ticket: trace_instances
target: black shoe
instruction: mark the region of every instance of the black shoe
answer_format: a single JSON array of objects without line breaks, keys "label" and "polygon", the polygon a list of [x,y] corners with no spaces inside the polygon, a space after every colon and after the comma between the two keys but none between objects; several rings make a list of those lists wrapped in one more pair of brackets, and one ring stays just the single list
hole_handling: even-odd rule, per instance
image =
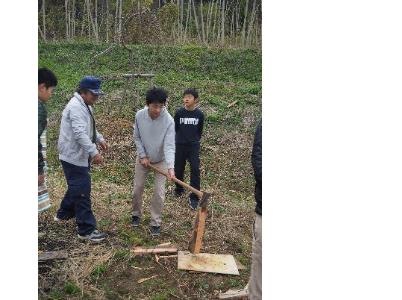
[{"label": "black shoe", "polygon": [[150,228],[151,234],[154,238],[155,237],[160,235],[160,226],[151,226]]},{"label": "black shoe", "polygon": [[78,235],[79,239],[85,240],[89,240],[93,242],[99,242],[103,241],[106,237],[107,235],[104,233],[99,232],[98,230],[94,230],[92,233],[85,235]]},{"label": "black shoe", "polygon": [[137,216],[132,216],[132,226],[134,227],[138,227],[140,224],[140,218]]},{"label": "black shoe", "polygon": [[183,195],[184,191],[182,190],[175,190],[174,193],[175,197],[181,197]]},{"label": "black shoe", "polygon": [[196,210],[198,207],[198,200],[190,197],[188,200],[189,205],[192,210]]}]

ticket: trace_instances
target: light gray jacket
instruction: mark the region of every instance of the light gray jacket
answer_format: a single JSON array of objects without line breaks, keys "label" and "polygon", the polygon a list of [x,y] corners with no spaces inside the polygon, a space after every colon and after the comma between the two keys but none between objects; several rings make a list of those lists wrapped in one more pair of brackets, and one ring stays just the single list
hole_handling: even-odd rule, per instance
[{"label": "light gray jacket", "polygon": [[136,113],[134,126],[134,139],[137,151],[137,155],[141,158],[148,157],[152,164],[165,160],[168,168],[174,168],[175,144],[175,129],[174,121],[172,117],[165,108],[163,108],[159,117],[153,120],[148,113],[148,106],[140,110]]},{"label": "light gray jacket", "polygon": [[[92,138],[92,118],[83,99],[78,93],[74,93],[74,95],[64,109],[62,115],[59,138],[58,143],[59,159],[77,166],[87,167],[89,158],[94,156],[99,153],[97,149],[96,144],[92,143],[91,136]],[[103,135],[96,131],[96,142],[99,143],[104,141]],[[91,106],[89,107],[93,115],[93,110]]]}]

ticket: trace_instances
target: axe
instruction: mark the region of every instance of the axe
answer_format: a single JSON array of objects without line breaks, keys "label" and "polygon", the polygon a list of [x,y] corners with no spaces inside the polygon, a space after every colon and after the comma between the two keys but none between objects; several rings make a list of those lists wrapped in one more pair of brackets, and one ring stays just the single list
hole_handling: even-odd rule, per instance
[{"label": "axe", "polygon": [[[197,195],[200,200],[198,205],[199,207],[196,217],[193,230],[192,238],[189,243],[189,249],[191,253],[196,254],[200,253],[201,246],[202,244],[202,240],[205,228],[205,222],[207,215],[207,206],[211,193],[206,192],[202,192],[198,190],[178,179],[174,177],[172,180],[183,187]],[[169,172],[163,171],[149,163],[149,167],[153,170],[169,178]]]}]

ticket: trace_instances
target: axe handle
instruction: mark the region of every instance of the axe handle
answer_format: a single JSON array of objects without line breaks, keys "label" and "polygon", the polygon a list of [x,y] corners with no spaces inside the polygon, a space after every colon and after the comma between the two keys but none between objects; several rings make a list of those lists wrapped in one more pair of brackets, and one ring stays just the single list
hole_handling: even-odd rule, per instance
[{"label": "axe handle", "polygon": [[[195,194],[201,199],[203,195],[203,193],[184,182],[174,177],[175,178],[171,179],[183,187],[191,191]],[[149,167],[155,171],[167,177],[169,176],[168,172],[163,171],[156,167],[151,164],[149,164]]]}]

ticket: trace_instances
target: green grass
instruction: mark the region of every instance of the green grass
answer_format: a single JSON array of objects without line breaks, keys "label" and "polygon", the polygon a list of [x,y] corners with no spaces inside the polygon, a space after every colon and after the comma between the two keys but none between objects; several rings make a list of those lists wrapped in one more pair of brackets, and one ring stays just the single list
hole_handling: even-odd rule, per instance
[{"label": "green grass", "polygon": [[75,295],[81,292],[80,288],[77,285],[72,282],[69,281],[65,283],[64,288],[64,292],[69,295]]}]

